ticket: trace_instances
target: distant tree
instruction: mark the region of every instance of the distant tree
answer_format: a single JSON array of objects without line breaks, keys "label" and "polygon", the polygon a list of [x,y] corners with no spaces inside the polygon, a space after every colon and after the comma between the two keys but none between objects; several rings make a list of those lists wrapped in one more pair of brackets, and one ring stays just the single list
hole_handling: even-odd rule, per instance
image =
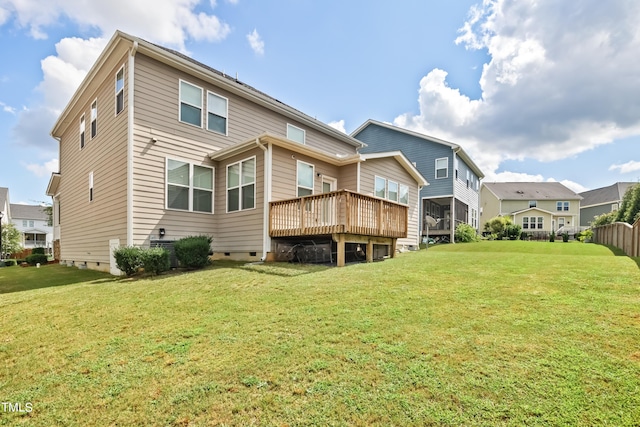
[{"label": "distant tree", "polygon": [[637,184],[630,187],[626,191],[619,209],[617,212],[616,221],[625,222],[632,224],[640,217],[640,184]]},{"label": "distant tree", "polygon": [[41,201],[36,202],[42,206],[42,210],[47,216],[47,225],[51,227],[52,225],[53,227],[53,206],[50,204],[52,203]]},{"label": "distant tree", "polygon": [[497,216],[491,219],[484,225],[484,230],[491,233],[495,238],[502,238],[507,237],[507,230],[513,223],[510,217]]},{"label": "distant tree", "polygon": [[617,216],[618,212],[616,211],[612,211],[614,212],[611,212],[595,216],[594,221],[590,224],[594,227],[602,226],[605,225],[610,224],[616,221]]},{"label": "distant tree", "polygon": [[10,224],[2,224],[2,244],[0,249],[0,253],[4,256],[6,254],[12,254],[18,252],[22,250],[21,241],[21,233],[17,230],[13,224],[9,223]]}]

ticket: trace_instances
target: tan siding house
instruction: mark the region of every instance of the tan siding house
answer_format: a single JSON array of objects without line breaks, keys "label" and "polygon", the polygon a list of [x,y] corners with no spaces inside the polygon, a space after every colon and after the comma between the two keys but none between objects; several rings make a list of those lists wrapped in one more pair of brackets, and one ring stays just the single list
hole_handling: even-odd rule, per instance
[{"label": "tan siding house", "polygon": [[[212,236],[214,257],[248,260],[268,259],[276,244],[288,239],[328,240],[333,246],[339,266],[351,244],[365,243],[371,257],[371,244],[416,247],[418,242],[417,190],[428,183],[400,153],[380,153],[373,157],[358,154],[362,143],[286,105],[253,88],[174,51],[117,31],[55,124],[51,134],[60,142],[60,172],[53,174],[47,191],[53,198],[55,235],[62,263],[118,273],[112,255],[113,248],[124,245],[147,246],[200,234]],[[375,195],[375,176],[384,177],[393,188],[382,197]],[[402,198],[392,190],[404,191]]]},{"label": "tan siding house", "polygon": [[483,183],[481,190],[481,226],[496,216],[509,216],[514,223],[521,226],[523,232],[542,232],[547,233],[567,230],[579,226],[580,201],[582,197],[558,182],[505,182],[501,183]]}]

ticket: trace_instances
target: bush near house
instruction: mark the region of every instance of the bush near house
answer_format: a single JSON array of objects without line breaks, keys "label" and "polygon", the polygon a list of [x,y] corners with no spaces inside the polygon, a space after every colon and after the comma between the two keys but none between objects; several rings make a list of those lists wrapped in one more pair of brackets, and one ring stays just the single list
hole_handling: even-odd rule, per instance
[{"label": "bush near house", "polygon": [[455,230],[455,242],[475,242],[479,241],[479,237],[478,237],[475,229],[471,225],[463,223],[457,226]]},{"label": "bush near house", "polygon": [[36,255],[45,255],[45,248],[41,247],[35,247],[37,248],[33,248],[31,254]]},{"label": "bush near house", "polygon": [[[38,254],[32,253],[33,254],[26,257],[26,262],[31,265],[35,265],[39,263],[39,264],[44,265],[48,263],[48,258],[46,255],[42,254]],[[34,248],[37,249],[39,248]]]},{"label": "bush near house", "polygon": [[202,268],[209,263],[209,255],[211,250],[210,246],[212,241],[211,237],[203,235],[198,236],[189,236],[179,240],[174,243],[174,248],[178,261],[182,267],[194,269]]},{"label": "bush near house", "polygon": [[114,251],[114,257],[116,262],[116,266],[128,276],[133,276],[142,268],[148,274],[156,275],[168,270],[170,267],[169,252],[163,248],[120,247]]}]

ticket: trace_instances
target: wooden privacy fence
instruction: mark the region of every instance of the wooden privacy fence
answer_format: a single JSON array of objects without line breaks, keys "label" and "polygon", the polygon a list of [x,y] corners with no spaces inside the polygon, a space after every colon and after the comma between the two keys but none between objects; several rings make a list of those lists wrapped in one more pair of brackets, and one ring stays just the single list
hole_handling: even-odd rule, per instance
[{"label": "wooden privacy fence", "polygon": [[597,227],[593,229],[593,242],[595,243],[614,246],[622,250],[627,255],[633,257],[640,257],[640,218],[632,225],[623,222],[619,222]]},{"label": "wooden privacy fence", "polygon": [[352,192],[347,190],[331,192],[288,200],[270,202],[270,222],[269,233],[273,237],[305,236],[343,233],[394,238],[403,238],[407,236],[408,222],[408,210],[406,206],[385,200]]}]

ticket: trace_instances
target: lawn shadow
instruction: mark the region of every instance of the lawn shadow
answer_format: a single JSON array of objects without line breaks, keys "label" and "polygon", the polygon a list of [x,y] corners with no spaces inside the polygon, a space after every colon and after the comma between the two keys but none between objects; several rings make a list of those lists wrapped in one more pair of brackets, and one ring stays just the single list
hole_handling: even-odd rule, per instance
[{"label": "lawn shadow", "polygon": [[322,272],[332,267],[325,264],[304,264],[294,263],[274,262],[264,263],[260,262],[258,263],[244,263],[236,268],[247,271],[282,277],[293,277]]},{"label": "lawn shadow", "polygon": [[114,282],[118,279],[108,273],[92,270],[83,270],[73,267],[69,267],[57,264],[50,264],[39,268],[33,267],[20,267],[14,266],[0,268],[0,294],[4,294],[25,291],[83,283],[98,284]]},{"label": "lawn shadow", "polygon": [[604,246],[611,251],[614,256],[627,257],[634,261],[640,270],[640,257],[631,257],[626,254],[622,249],[615,246],[609,245],[602,245]]}]

